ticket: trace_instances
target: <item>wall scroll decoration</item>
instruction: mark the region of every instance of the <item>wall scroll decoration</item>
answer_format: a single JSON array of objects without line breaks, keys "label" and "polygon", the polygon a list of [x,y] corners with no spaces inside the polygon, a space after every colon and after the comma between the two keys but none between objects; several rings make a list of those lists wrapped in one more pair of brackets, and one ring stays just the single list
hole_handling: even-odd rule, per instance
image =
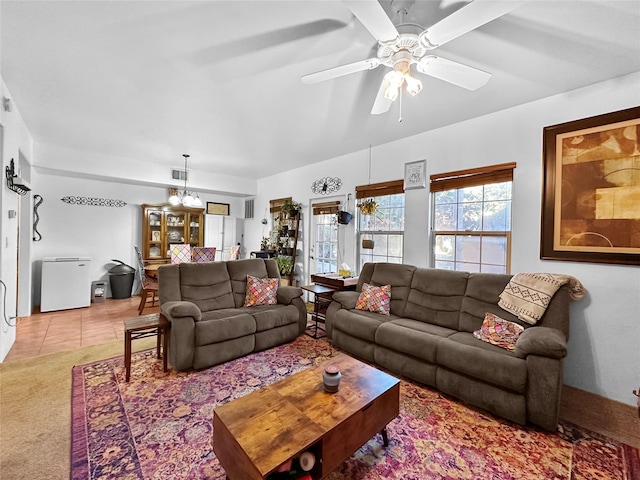
[{"label": "wall scroll decoration", "polygon": [[418,161],[405,163],[404,184],[404,190],[426,188],[426,160],[422,160]]},{"label": "wall scroll decoration", "polygon": [[314,194],[319,194],[326,195],[335,192],[341,189],[342,183],[341,179],[337,177],[324,177],[313,182],[311,189]]},{"label": "wall scroll decoration", "polygon": [[66,203],[74,205],[100,206],[111,207],[123,207],[127,205],[127,203],[121,200],[113,199],[107,199],[91,197],[71,196],[64,196],[61,200]]},{"label": "wall scroll decoration", "polygon": [[33,241],[39,241],[42,239],[42,235],[37,231],[37,226],[39,222],[39,215],[37,211],[38,207],[43,203],[43,197],[35,193],[34,197],[34,201],[33,212],[34,216],[33,231]]},{"label": "wall scroll decoration", "polygon": [[640,209],[637,202],[640,197],[640,106],[547,127],[543,131],[544,172],[541,241],[541,259],[604,263],[640,265]]}]

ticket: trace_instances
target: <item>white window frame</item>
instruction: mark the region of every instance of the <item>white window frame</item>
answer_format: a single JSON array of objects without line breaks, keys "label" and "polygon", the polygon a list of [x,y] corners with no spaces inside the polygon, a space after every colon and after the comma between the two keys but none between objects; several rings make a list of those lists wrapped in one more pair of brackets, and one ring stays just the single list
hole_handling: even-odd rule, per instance
[{"label": "white window frame", "polygon": [[[406,208],[404,192],[398,194],[375,196],[377,197],[366,197],[378,201],[378,211],[372,215],[362,215],[358,208],[356,217],[357,225],[357,259],[358,271],[360,271],[364,263],[371,262],[380,262],[403,263],[404,255],[404,227]],[[380,211],[390,210],[394,208],[402,208],[402,230],[395,230],[374,228],[380,224]],[[389,255],[389,238],[393,236],[399,236],[401,241],[400,256],[395,256]],[[384,201],[383,197],[399,196],[402,195],[402,206],[383,206]],[[373,250],[362,249],[362,241],[365,239],[372,239],[375,243]],[[370,230],[362,230],[362,221],[372,221],[375,227]],[[380,251],[381,240],[387,236],[386,244],[386,254]],[[358,200],[362,202],[365,198]]]},{"label": "white window frame", "polygon": [[[482,217],[480,221],[480,230],[436,230],[436,207],[443,204],[436,204],[436,195],[443,192],[431,192],[431,229],[432,233],[431,260],[432,266],[436,268],[445,268],[454,270],[465,271],[497,273],[510,273],[511,253],[512,212],[513,190],[513,180],[498,183],[510,183],[509,198],[493,199],[486,199],[486,186],[495,185],[495,182],[483,183],[475,187],[482,186],[483,190],[482,199]],[[485,203],[497,201],[508,201],[509,205],[509,217],[508,222],[509,230],[483,230],[484,221]],[[483,261],[483,243],[484,238],[505,238],[505,265]],[[477,262],[458,258],[457,253],[458,239],[466,237],[477,237],[479,249]],[[437,259],[438,238],[442,236],[454,236],[452,251],[453,260]],[[474,187],[453,188],[443,191],[456,191],[456,202],[451,203],[458,212],[459,207],[465,203],[460,201],[460,190]],[[452,266],[454,268],[446,268]]]}]

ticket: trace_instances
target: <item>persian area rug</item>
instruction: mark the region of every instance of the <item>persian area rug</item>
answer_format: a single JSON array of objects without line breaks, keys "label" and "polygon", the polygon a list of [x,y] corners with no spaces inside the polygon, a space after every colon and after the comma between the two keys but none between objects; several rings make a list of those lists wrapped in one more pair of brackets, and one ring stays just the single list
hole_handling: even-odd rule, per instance
[{"label": "persian area rug", "polygon": [[[225,474],[214,454],[211,445],[213,408],[329,358],[338,353],[327,340],[315,340],[303,335],[291,343],[251,355],[202,371],[162,373],[162,361],[156,359],[154,349],[132,355],[131,381],[126,384],[123,356],[73,368],[71,479],[78,480],[225,479]],[[328,477],[332,480],[516,479],[612,479],[631,480],[640,478],[638,450],[566,423],[561,424],[557,433],[553,434],[510,423],[445,396],[432,389],[402,380],[400,415],[387,426],[390,446],[384,448],[378,434]]]}]

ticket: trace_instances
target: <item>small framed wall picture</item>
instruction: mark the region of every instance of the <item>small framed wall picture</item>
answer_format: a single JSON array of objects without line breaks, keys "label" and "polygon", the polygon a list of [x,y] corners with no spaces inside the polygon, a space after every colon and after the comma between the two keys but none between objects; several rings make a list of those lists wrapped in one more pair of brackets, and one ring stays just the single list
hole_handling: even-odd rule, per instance
[{"label": "small framed wall picture", "polygon": [[207,202],[206,214],[219,215],[230,215],[230,205],[226,203]]},{"label": "small framed wall picture", "polygon": [[426,160],[421,160],[412,162],[405,163],[404,176],[404,190],[415,189],[421,189],[426,187]]}]

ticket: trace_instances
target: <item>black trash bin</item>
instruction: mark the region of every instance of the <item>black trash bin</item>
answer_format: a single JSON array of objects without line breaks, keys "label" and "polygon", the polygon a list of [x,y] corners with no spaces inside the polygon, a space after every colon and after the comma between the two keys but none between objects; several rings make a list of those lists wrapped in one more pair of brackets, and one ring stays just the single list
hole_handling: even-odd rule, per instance
[{"label": "black trash bin", "polygon": [[123,299],[130,298],[131,296],[136,269],[119,260],[112,259],[113,262],[118,262],[119,264],[108,270],[112,296],[115,299]]}]

